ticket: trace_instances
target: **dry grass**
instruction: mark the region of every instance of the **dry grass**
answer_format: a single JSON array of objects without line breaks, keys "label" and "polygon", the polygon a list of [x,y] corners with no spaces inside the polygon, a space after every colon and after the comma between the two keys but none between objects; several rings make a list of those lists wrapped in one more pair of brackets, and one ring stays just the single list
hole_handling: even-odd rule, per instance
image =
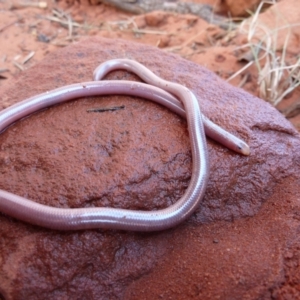
[{"label": "dry grass", "polygon": [[[280,101],[300,85],[300,56],[292,64],[287,62],[287,49],[291,34],[291,29],[295,26],[299,26],[300,24],[289,24],[286,19],[284,21],[286,25],[282,26],[277,26],[272,29],[261,23],[259,19],[259,15],[264,4],[275,4],[275,1],[263,1],[251,18],[244,20],[241,24],[240,28],[241,32],[247,35],[247,43],[239,48],[246,48],[251,52],[252,56],[247,65],[230,77],[228,81],[232,79],[254,64],[256,66],[258,73],[259,96],[275,106],[280,103]],[[279,34],[286,34],[283,46],[279,50],[278,43],[278,38]],[[283,18],[278,11],[276,16],[282,25]]]}]

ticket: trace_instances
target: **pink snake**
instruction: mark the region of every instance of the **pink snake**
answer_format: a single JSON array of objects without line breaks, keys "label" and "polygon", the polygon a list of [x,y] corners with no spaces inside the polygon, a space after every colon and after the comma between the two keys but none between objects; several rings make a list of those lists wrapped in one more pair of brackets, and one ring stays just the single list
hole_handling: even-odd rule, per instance
[{"label": "pink snake", "polygon": [[[179,84],[164,80],[157,76],[144,66],[135,61],[127,59],[114,59],[101,64],[94,72],[94,81],[68,85],[27,99],[0,112],[0,132],[16,121],[32,113],[55,104],[65,102],[76,98],[100,95],[121,94],[141,97],[158,103],[165,106],[176,113],[187,119],[188,129],[191,142],[192,158],[192,176],[188,187],[183,196],[174,204],[164,209],[153,211],[139,211],[104,207],[63,209],[43,205],[0,189],[0,211],[15,218],[32,224],[58,230],[74,230],[98,228],[116,229],[138,231],[153,231],[164,230],[177,225],[188,218],[198,207],[204,195],[208,181],[209,171],[208,153],[204,131],[208,136],[235,151],[244,155],[250,155],[249,146],[244,142],[213,123],[201,114],[198,101],[193,93],[187,88]],[[147,83],[119,80],[100,81],[108,72],[122,69],[127,70],[134,73]]]}]

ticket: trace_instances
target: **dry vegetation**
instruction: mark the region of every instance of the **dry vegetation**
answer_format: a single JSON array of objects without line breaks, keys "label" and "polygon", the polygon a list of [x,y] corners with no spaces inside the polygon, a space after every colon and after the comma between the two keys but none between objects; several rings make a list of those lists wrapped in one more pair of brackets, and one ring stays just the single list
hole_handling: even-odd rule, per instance
[{"label": "dry vegetation", "polygon": [[[291,27],[295,26],[299,26],[300,24],[289,24],[287,20],[284,20],[286,24],[285,26],[277,26],[274,28],[270,28],[262,23],[258,18],[264,4],[275,4],[275,1],[262,1],[253,15],[249,18],[244,20],[241,24],[239,30],[243,33],[247,35],[247,43],[241,46],[240,48],[248,48],[251,55],[248,55],[249,62],[240,70],[233,75],[229,80],[230,80],[254,64],[257,68],[258,76],[259,96],[272,104],[276,106],[289,94],[295,90],[300,84],[300,56],[296,57],[294,62],[287,61],[287,48],[289,43]],[[277,43],[278,41],[278,37],[283,29],[288,31],[284,42],[283,47],[279,48]],[[282,19],[283,18],[277,10],[277,18]]]}]

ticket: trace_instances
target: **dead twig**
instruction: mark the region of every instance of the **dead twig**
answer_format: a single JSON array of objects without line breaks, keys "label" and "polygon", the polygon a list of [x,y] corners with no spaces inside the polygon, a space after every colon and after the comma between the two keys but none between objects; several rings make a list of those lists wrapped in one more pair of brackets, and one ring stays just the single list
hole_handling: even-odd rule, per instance
[{"label": "dead twig", "polygon": [[13,3],[11,9],[17,9],[29,7],[34,7],[44,9],[46,9],[48,6],[47,2],[41,1],[39,2],[21,2]]},{"label": "dead twig", "polygon": [[239,88],[242,88],[247,81],[249,77],[249,73],[246,73],[242,78],[242,79],[238,85]]},{"label": "dead twig", "polygon": [[112,107],[102,108],[94,108],[88,109],[85,111],[90,112],[99,112],[114,111],[123,109],[126,107],[123,105],[119,106]]},{"label": "dead twig", "polygon": [[135,17],[133,17],[126,20],[122,20],[109,22],[106,22],[102,25],[107,26],[111,29],[116,26],[118,27],[118,30],[120,30],[124,32],[132,32],[136,34],[144,34],[163,35],[167,35],[170,33],[163,31],[155,30],[139,29],[135,21]]},{"label": "dead twig", "polygon": [[56,10],[58,9],[53,9],[52,11],[53,15],[57,17],[62,20],[66,20],[64,21],[67,22],[68,32],[68,38],[71,39],[72,39],[73,33],[73,21],[70,15],[71,14],[65,13],[67,12]]},{"label": "dead twig", "polygon": [[24,67],[22,65],[15,61],[13,61],[13,63],[16,67],[22,71],[24,71]]},{"label": "dead twig", "polygon": [[[56,17],[48,16],[40,16],[41,18],[51,21],[59,23],[62,25],[66,25],[67,28],[69,26],[69,22],[67,21],[62,20]],[[72,24],[73,27],[82,27],[84,26],[78,23],[73,21]]]},{"label": "dead twig", "polygon": [[23,59],[22,64],[22,65],[26,64],[35,54],[35,53],[36,52],[32,51]]}]

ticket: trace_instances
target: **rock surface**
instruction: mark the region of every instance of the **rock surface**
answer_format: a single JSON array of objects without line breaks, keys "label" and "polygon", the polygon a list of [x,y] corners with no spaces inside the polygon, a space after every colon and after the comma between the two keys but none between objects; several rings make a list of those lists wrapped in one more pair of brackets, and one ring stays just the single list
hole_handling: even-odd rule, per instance
[{"label": "rock surface", "polygon": [[[163,78],[181,83],[192,89],[200,99],[203,113],[220,125],[248,142],[252,151],[249,157],[240,156],[209,140],[208,144],[211,168],[210,180],[203,203],[190,219],[176,228],[158,233],[138,233],[104,230],[89,230],[77,232],[57,232],[29,225],[0,214],[0,291],[4,299],[242,299],[284,299],[288,297],[300,297],[298,267],[300,260],[298,252],[300,241],[298,236],[300,215],[299,204],[299,165],[300,141],[298,133],[274,108],[259,99],[229,85],[204,68],[181,58],[150,47],[119,40],[92,38],[49,55],[46,59],[0,89],[0,107],[4,108],[27,97],[68,84],[92,80],[92,71],[100,63],[108,59],[123,57],[134,59],[144,64]],[[57,207],[109,206],[147,210],[163,208],[178,200],[188,185],[191,173],[191,157],[185,121],[164,108],[145,100],[122,96],[107,96],[81,99],[47,109],[16,123],[0,135],[0,188],[31,199],[37,202]],[[125,104],[125,109],[113,112],[87,113],[87,109],[93,107],[110,107]],[[134,75],[119,70],[106,78],[138,80]]]}]

